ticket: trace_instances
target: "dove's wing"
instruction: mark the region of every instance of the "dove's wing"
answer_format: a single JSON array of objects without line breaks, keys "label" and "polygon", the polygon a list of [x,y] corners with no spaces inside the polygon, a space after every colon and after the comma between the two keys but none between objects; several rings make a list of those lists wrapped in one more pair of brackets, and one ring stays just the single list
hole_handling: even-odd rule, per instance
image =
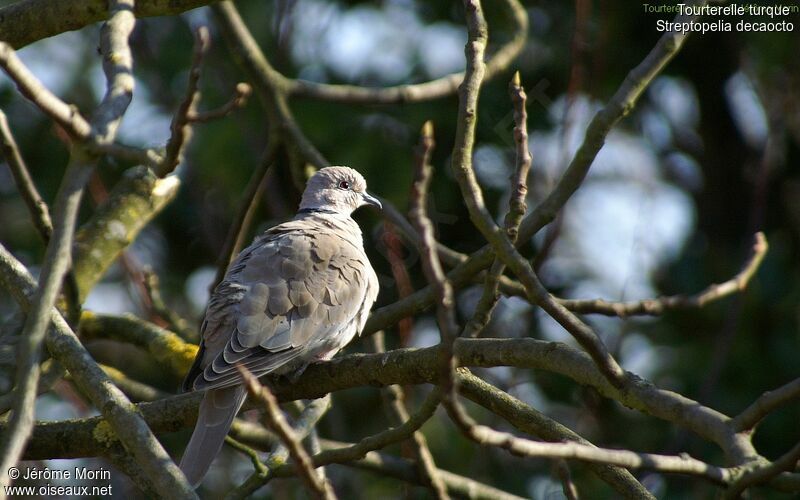
[{"label": "dove's wing", "polygon": [[240,382],[235,366],[241,364],[257,375],[269,373],[298,358],[307,363],[328,353],[337,351],[351,340],[362,328],[378,290],[377,279],[362,249],[361,235],[357,225],[351,221],[329,220],[321,215],[291,221],[275,227],[240,254],[231,266],[224,281],[217,287],[209,304],[202,330],[202,350],[187,378],[186,385],[195,389],[228,387]]}]

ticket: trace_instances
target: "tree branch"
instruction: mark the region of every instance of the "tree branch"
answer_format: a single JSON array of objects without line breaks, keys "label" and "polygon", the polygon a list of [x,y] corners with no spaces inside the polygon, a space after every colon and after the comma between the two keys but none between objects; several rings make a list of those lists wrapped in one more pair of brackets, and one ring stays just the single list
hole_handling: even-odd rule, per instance
[{"label": "tree branch", "polygon": [[107,270],[116,260],[122,251],[132,243],[144,227],[164,209],[176,196],[180,187],[180,180],[176,175],[160,179],[146,167],[138,166],[128,170],[110,193],[108,198],[76,232],[75,241],[73,269],[78,286],[80,301],[84,300],[93,287],[105,274]]},{"label": "tree branch", "polygon": [[118,316],[84,312],[81,318],[79,334],[85,343],[100,338],[108,339],[128,343],[140,348],[149,354],[155,361],[171,370],[177,379],[184,376],[190,369],[198,349],[196,345],[185,342],[181,337],[174,333],[130,314]]},{"label": "tree branch", "polygon": [[[384,476],[393,477],[413,484],[426,485],[425,480],[414,465],[397,457],[372,451],[368,453],[361,459],[341,464],[347,466],[374,472]],[[438,474],[446,486],[449,493],[453,496],[474,500],[522,500],[522,498],[473,479],[457,475],[443,469],[438,469]],[[328,440],[323,440],[323,445],[327,448],[348,446],[348,443],[340,443]]]},{"label": "tree branch", "polygon": [[[279,439],[264,462],[259,461],[256,471],[244,482],[226,495],[227,500],[246,499],[274,477],[273,472],[275,468],[285,464],[289,454],[289,450]],[[316,425],[329,409],[331,405],[331,398],[329,394],[321,398],[313,400],[306,406],[292,427],[298,440],[304,439],[314,431]],[[247,440],[251,439],[254,430],[251,426],[243,438]],[[242,433],[246,432],[244,426],[239,426],[237,430],[234,426],[234,433],[238,432]],[[268,441],[275,441],[275,436],[270,435]],[[328,481],[321,473],[321,480]]]},{"label": "tree branch", "polygon": [[45,244],[49,241],[53,229],[48,207],[39,193],[30,175],[11,131],[5,114],[0,109],[0,137],[2,141],[2,153],[9,167],[21,196],[27,207],[34,225],[40,237]]},{"label": "tree branch", "polygon": [[71,241],[83,188],[91,172],[91,167],[84,160],[73,157],[67,169],[54,206],[56,217],[54,221],[54,229],[46,251],[40,277],[43,285],[36,290],[20,338],[16,379],[17,385],[17,394],[10,423],[10,429],[5,433],[0,452],[0,485],[5,486],[9,484],[8,469],[16,463],[21,455],[34,423],[34,405],[40,370],[39,362],[42,344],[50,319],[50,314],[60,290],[63,279],[69,268]]},{"label": "tree branch", "polygon": [[190,122],[197,123],[206,123],[226,116],[236,110],[245,106],[252,91],[252,87],[248,84],[240,81],[235,87],[233,95],[229,101],[218,108],[205,111],[197,111],[190,113],[187,117]]},{"label": "tree branch", "polygon": [[[181,498],[197,498],[186,479],[155,437],[135,407],[113,384],[88,353],[59,313],[51,307],[46,313],[46,323],[53,323],[47,338],[48,350],[70,373],[83,393],[85,393],[105,418],[93,432],[100,432],[105,427],[102,435],[111,438],[115,435],[135,458],[144,471],[153,488],[164,496],[177,496]],[[39,295],[35,281],[20,263],[0,244],[0,283],[11,294],[24,310],[31,310],[28,317],[32,317],[32,302],[28,297],[34,294]]]},{"label": "tree branch", "polygon": [[[460,366],[490,367],[497,366],[509,366],[546,371],[563,375],[581,385],[593,387],[603,396],[657,418],[677,424],[720,446],[732,463],[740,463],[756,455],[748,440],[739,439],[726,423],[730,417],[678,394],[658,388],[650,382],[628,373],[625,391],[618,390],[604,378],[584,353],[558,342],[546,342],[533,339],[461,339],[455,341],[453,349]],[[398,349],[379,355],[362,354],[339,357],[329,362],[311,365],[296,382],[288,383],[280,378],[271,382],[280,400],[309,399],[321,397],[331,392],[359,386],[382,386],[396,384],[438,383],[438,368],[442,353],[442,345],[424,349]],[[174,341],[161,344],[159,357],[166,360],[171,355],[179,358],[168,363],[185,363],[191,360],[190,350],[197,349],[193,345],[184,343],[177,335],[171,334]],[[135,325],[125,326],[126,322],[119,319],[114,324],[120,338],[133,338],[127,330]],[[192,395],[184,395],[169,399],[183,402]]]},{"label": "tree branch", "polygon": [[8,43],[0,41],[0,65],[14,82],[21,94],[31,101],[44,113],[50,117],[68,132],[72,137],[85,138],[91,134],[91,127],[89,123],[79,112],[75,107],[68,105],[48,90],[28,69],[19,59],[14,51]]},{"label": "tree branch", "polygon": [[554,466],[558,476],[562,484],[562,491],[567,500],[579,500],[579,493],[570,473],[569,467],[565,460],[558,460]]},{"label": "tree branch", "polygon": [[[109,72],[109,77],[114,78],[117,74],[122,82],[114,84],[107,90],[116,95],[119,91],[119,98],[98,109],[104,111],[97,115],[96,125],[107,120],[117,121],[113,128],[93,127],[75,106],[67,104],[47,89],[19,59],[14,51],[8,43],[0,40],[0,65],[14,82],[20,92],[43,112],[60,126],[75,140],[81,142],[87,153],[117,156],[145,165],[153,165],[158,159],[159,155],[152,150],[133,148],[113,143],[112,138],[106,134],[117,129],[118,119],[114,117],[126,103],[126,94],[134,88],[123,70],[112,68],[106,68]],[[103,103],[110,99],[108,92]],[[3,9],[0,9],[0,20],[2,20]],[[48,0],[28,0],[47,2]],[[98,131],[104,132],[95,136]]]},{"label": "tree branch", "polygon": [[[467,366],[512,366],[545,370],[563,374],[583,385],[594,386],[600,393],[625,405],[684,427],[721,446],[733,464],[757,459],[758,455],[727,428],[728,417],[677,394],[657,388],[648,382],[632,376],[622,394],[602,377],[587,355],[562,344],[525,339],[458,339],[454,347],[461,364]],[[281,401],[312,398],[346,388],[372,385],[438,383],[441,346],[424,349],[401,349],[382,354],[344,356],[333,361],[310,366],[295,384],[275,379],[275,392]],[[26,452],[26,459],[61,458],[102,454],[98,444],[81,442],[81,435],[96,433],[95,427],[105,425],[102,418],[96,417],[73,423],[40,424]],[[476,378],[459,373],[458,387],[463,395],[505,418],[522,431],[540,435],[546,439],[562,440],[571,438],[546,422],[537,425],[536,413],[526,406]],[[156,432],[170,432],[192,425],[200,394],[186,394],[155,402],[137,405],[141,413]],[[769,483],[786,491],[796,491],[800,484],[787,476],[778,476]],[[618,477],[629,488],[636,486],[624,478]],[[56,431],[65,425],[71,426],[69,431]],[[677,471],[676,467],[674,462],[668,469]],[[625,496],[637,497],[632,493]]]},{"label": "tree branch", "polygon": [[[526,101],[527,97],[521,83],[520,72],[516,72],[508,87],[514,109],[515,128],[513,132],[516,149],[516,168],[511,177],[511,189],[512,193],[509,202],[509,209],[505,218],[505,232],[511,243],[515,243],[517,239],[519,226],[527,210],[526,198],[527,194],[527,178],[530,171],[532,160],[528,144]],[[472,316],[464,328],[462,335],[468,337],[477,337],[486,326],[499,299],[499,291],[500,279],[506,267],[496,256],[490,269],[486,274],[483,292]]]},{"label": "tree branch", "polygon": [[159,177],[164,177],[173,171],[183,159],[183,152],[192,135],[192,129],[190,116],[195,113],[200,97],[200,93],[198,88],[203,59],[210,45],[208,29],[204,26],[200,26],[195,33],[194,51],[184,98],[174,116],[170,125],[171,135],[166,145],[164,158],[157,172]]},{"label": "tree branch", "polygon": [[[290,80],[290,96],[303,97],[348,104],[400,104],[426,102],[455,94],[460,83],[464,78],[464,72],[451,74],[425,83],[401,85],[385,88],[373,88],[351,85],[336,85],[297,80]],[[498,50],[486,63],[486,81],[490,80],[507,69],[523,50],[528,34],[528,17],[525,8],[516,0],[500,0],[512,20],[514,33],[510,41]]]},{"label": "tree branch", "polygon": [[738,477],[729,487],[722,496],[723,500],[733,500],[741,498],[741,493],[749,487],[767,482],[770,479],[785,471],[794,471],[800,459],[800,441],[791,449],[775,461],[760,465],[748,470]]},{"label": "tree branch", "polygon": [[328,162],[303,133],[293,116],[288,104],[289,80],[273,68],[263,53],[242,19],[235,5],[231,1],[226,0],[212,6],[212,11],[232,51],[249,75],[254,88],[266,110],[270,128],[269,139],[285,145],[289,151],[291,157],[298,161],[308,162],[317,168],[328,166]]},{"label": "tree branch", "polygon": [[436,249],[433,226],[427,214],[427,197],[432,174],[432,167],[429,162],[431,152],[434,144],[432,126],[431,122],[426,122],[422,130],[415,160],[414,179],[412,185],[410,216],[420,236],[419,246],[423,270],[426,278],[433,286],[437,301],[436,317],[440,333],[442,352],[439,369],[441,383],[445,395],[444,400],[446,404],[456,400],[455,371],[457,364],[453,348],[458,332],[458,327],[453,310],[454,299],[452,286],[445,276]]},{"label": "tree branch", "polygon": [[[446,486],[440,476],[424,435],[421,431],[417,430],[412,435],[409,441],[413,447],[415,457],[420,474],[426,484],[432,491],[438,500],[445,500],[449,499]],[[392,425],[398,426],[409,420],[410,416],[405,403],[405,393],[402,387],[398,385],[389,385],[382,393],[385,407]],[[374,352],[379,353],[385,352],[384,334],[380,332],[371,338],[373,345]]]},{"label": "tree branch", "polygon": [[[572,441],[587,445],[593,444],[570,429],[553,420],[516,398],[470,373],[460,372],[458,386],[461,394],[471,400],[503,418],[520,431],[551,442]],[[625,498],[655,500],[654,496],[626,469],[614,465],[587,463],[588,468]]]},{"label": "tree branch", "polygon": [[296,470],[314,497],[329,500],[333,500],[337,498],[330,484],[326,480],[321,480],[314,470],[315,465],[302,445],[301,440],[288,423],[278,405],[278,401],[272,393],[258,382],[257,378],[244,367],[239,365],[237,368],[250,395],[262,403],[265,408],[264,417],[268,424],[282,440],[294,461]]},{"label": "tree branch", "polygon": [[745,432],[753,430],[768,414],[796,399],[800,398],[800,378],[798,378],[774,390],[765,392],[755,401],[733,419],[732,424],[733,428],[738,432]]},{"label": "tree branch", "polygon": [[101,27],[100,44],[100,51],[103,57],[103,69],[107,82],[106,93],[92,116],[91,122],[93,141],[98,144],[113,144],[120,123],[132,99],[134,87],[133,68],[133,60],[128,41],[135,25],[135,17],[133,13],[134,0],[108,0],[110,19]]},{"label": "tree branch", "polygon": [[[432,132],[430,123],[423,127],[420,144],[417,150],[414,188],[412,194],[412,218],[419,230],[422,240],[420,247],[423,258],[423,266],[427,277],[434,283],[439,302],[437,309],[437,317],[442,333],[440,376],[445,383],[445,387],[458,387],[468,391],[465,379],[473,391],[473,400],[498,413],[498,407],[508,409],[508,400],[501,404],[496,397],[490,395],[501,392],[497,390],[486,390],[487,384],[480,385],[480,379],[464,373],[457,375],[452,371],[455,360],[453,349],[455,340],[456,325],[452,309],[452,289],[444,276],[434,251],[435,243],[431,226],[424,209],[431,169],[428,160],[433,143]],[[628,497],[637,498],[648,498],[652,496],[626,471],[602,465],[594,467],[599,475]],[[526,422],[543,421],[548,422],[549,437],[557,436],[557,439],[583,439],[563,428],[529,408],[529,413],[523,418],[516,418]],[[445,400],[449,411],[454,408],[463,415],[464,411],[457,402],[453,393]],[[508,227],[514,228],[513,216],[524,214],[524,208],[520,211],[518,206],[512,202],[512,221]],[[525,169],[524,165],[517,172],[517,179],[527,177],[519,171]],[[509,410],[504,418],[519,414]],[[452,384],[450,379],[455,376],[460,383]],[[528,408],[523,404],[517,401],[519,407]],[[487,400],[492,401],[487,406]]]},{"label": "tree branch", "polygon": [[[0,8],[0,39],[17,49],[41,39],[53,36],[67,31],[76,30],[108,18],[111,12],[108,0],[71,0],[67,2],[60,0],[21,0],[10,5]],[[173,15],[211,3],[215,0],[137,0],[134,12],[137,17],[145,17]]]},{"label": "tree branch", "polygon": [[[564,174],[548,197],[532,212],[525,217],[520,227],[518,243],[525,242],[551,221],[582,183],[596,156],[613,126],[634,108],[639,97],[654,79],[682,47],[689,34],[683,33],[665,33],[641,63],[631,71],[605,107],[597,113],[587,128],[583,142]],[[421,312],[436,303],[432,286],[428,286],[401,300],[373,311],[362,334],[369,334],[388,327],[403,317]],[[490,266],[494,258],[494,253],[491,245],[487,245],[470,255],[468,259],[448,273],[447,277],[456,289],[472,282],[472,277]],[[686,22],[694,17],[677,16],[675,22]],[[694,1],[690,5],[705,5],[705,1]]]},{"label": "tree branch", "polygon": [[241,198],[235,215],[229,228],[217,262],[217,272],[214,280],[210,287],[211,293],[223,279],[228,267],[244,246],[245,238],[252,224],[260,198],[266,188],[269,171],[275,162],[277,154],[277,146],[273,141],[269,141],[259,163],[253,172]]},{"label": "tree branch", "polygon": [[581,300],[557,299],[560,304],[575,313],[602,314],[611,316],[626,317],[634,315],[660,315],[668,311],[679,309],[701,308],[710,303],[745,290],[761,264],[768,250],[768,245],[765,235],[759,231],[755,236],[751,256],[740,271],[734,277],[722,283],[709,285],[705,290],[693,295],[678,295],[632,302],[611,302],[600,299],[588,300]]},{"label": "tree branch", "polygon": [[189,325],[188,321],[177,312],[167,305],[162,295],[158,276],[150,267],[146,267],[142,270],[143,280],[143,285],[150,304],[151,313],[153,313],[166,322],[168,327],[180,336],[184,341],[195,343],[199,341],[199,335],[195,328]]},{"label": "tree branch", "polygon": [[[541,283],[527,260],[517,252],[513,244],[495,222],[485,206],[482,193],[472,167],[472,154],[475,138],[475,128],[477,121],[477,109],[480,84],[484,75],[483,54],[488,36],[480,3],[476,0],[465,2],[469,37],[466,48],[467,60],[467,72],[459,91],[459,109],[455,141],[451,164],[473,222],[487,240],[491,243],[498,255],[518,277],[526,288],[528,299],[539,306],[566,329],[590,355],[613,384],[621,385],[624,377],[623,371],[596,333],[587,325],[555,301]],[[429,276],[430,282],[435,278]]]}]

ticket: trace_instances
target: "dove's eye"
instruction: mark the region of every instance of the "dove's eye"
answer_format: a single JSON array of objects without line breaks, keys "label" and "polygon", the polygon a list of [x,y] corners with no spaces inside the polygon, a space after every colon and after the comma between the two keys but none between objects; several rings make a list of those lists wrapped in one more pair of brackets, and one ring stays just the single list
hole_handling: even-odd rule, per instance
[{"label": "dove's eye", "polygon": [[350,189],[350,183],[347,181],[344,180],[339,182],[338,187],[345,190]]}]

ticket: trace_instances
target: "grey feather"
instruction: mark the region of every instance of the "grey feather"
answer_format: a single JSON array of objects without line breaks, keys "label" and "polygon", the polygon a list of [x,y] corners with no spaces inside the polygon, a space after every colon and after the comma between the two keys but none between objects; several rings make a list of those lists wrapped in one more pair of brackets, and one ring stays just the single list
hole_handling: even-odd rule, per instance
[{"label": "grey feather", "polygon": [[378,293],[378,280],[364,252],[360,228],[351,217],[352,211],[365,204],[376,204],[375,199],[365,194],[366,183],[357,171],[344,167],[329,167],[318,172],[308,182],[297,217],[267,231],[239,254],[210,298],[201,330],[201,345],[195,362],[184,383],[184,390],[208,390],[201,405],[197,424],[180,466],[194,485],[201,480],[220,448],[233,419],[246,397],[235,365],[242,365],[258,376],[274,372],[298,376],[308,364],[320,359],[329,359],[361,331]]},{"label": "grey feather", "polygon": [[246,398],[246,390],[242,385],[232,387],[207,391],[204,396],[199,409],[197,424],[179,465],[192,487],[197,487],[205,475],[222,445],[234,418]]}]

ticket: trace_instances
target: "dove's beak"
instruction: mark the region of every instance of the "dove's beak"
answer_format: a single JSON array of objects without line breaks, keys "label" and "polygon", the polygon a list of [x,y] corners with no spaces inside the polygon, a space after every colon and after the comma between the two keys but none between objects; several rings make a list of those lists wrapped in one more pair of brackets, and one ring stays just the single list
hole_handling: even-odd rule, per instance
[{"label": "dove's beak", "polygon": [[375,207],[380,210],[382,210],[382,205],[380,201],[375,197],[365,192],[361,193],[363,205],[370,205]]}]

